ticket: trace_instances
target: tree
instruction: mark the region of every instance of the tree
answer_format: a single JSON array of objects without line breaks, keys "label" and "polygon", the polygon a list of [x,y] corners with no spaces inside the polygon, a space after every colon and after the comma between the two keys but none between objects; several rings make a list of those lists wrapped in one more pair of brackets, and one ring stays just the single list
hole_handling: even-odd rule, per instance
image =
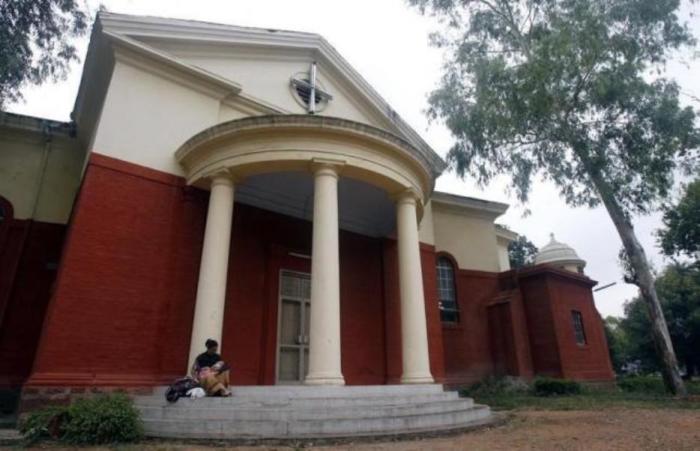
[{"label": "tree", "polygon": [[429,96],[429,117],[443,119],[456,140],[446,159],[460,177],[472,176],[483,185],[499,174],[510,174],[511,185],[521,202],[526,202],[533,178],[539,176],[554,183],[569,205],[594,207],[602,203],[614,223],[636,275],[636,281],[647,307],[657,348],[664,364],[663,376],[669,390],[680,395],[686,394],[645,253],[634,232],[632,215],[650,212],[671,190],[675,170],[691,171],[697,169],[700,137],[693,108],[680,106],[678,85],[662,76],[663,66],[672,51],[693,43],[693,37],[676,15],[680,0],[408,0],[411,4],[442,19],[444,31],[433,36],[433,42],[447,51],[448,58],[439,87]]},{"label": "tree", "polygon": [[613,367],[616,373],[622,373],[625,365],[635,360],[635,355],[629,351],[631,347],[626,329],[623,326],[624,318],[609,316],[604,319],[604,329]]},{"label": "tree", "polygon": [[508,250],[509,259],[511,268],[516,269],[525,267],[534,264],[534,259],[538,252],[538,248],[526,237],[519,234],[517,239],[509,243]]},{"label": "tree", "polygon": [[[670,334],[679,359],[684,364],[688,377],[700,374],[700,270],[697,266],[675,263],[665,268],[655,282],[664,313],[668,321]],[[626,337],[628,349],[626,360],[640,360],[643,370],[653,371],[661,368],[661,362],[654,350],[654,343],[649,334],[650,322],[644,311],[644,301],[638,297],[625,304],[625,317],[619,324],[622,334]]]},{"label": "tree", "polygon": [[78,59],[75,46],[71,42],[72,38],[83,35],[87,29],[87,15],[77,0],[0,0],[0,76],[0,109],[8,102],[22,100],[21,90],[27,83],[40,84],[47,80],[55,81],[65,78],[71,62]]},{"label": "tree", "polygon": [[676,256],[685,255],[700,262],[700,178],[686,186],[685,192],[678,204],[669,206],[665,210],[663,217],[664,228],[659,231],[660,244],[665,254],[669,256]]}]

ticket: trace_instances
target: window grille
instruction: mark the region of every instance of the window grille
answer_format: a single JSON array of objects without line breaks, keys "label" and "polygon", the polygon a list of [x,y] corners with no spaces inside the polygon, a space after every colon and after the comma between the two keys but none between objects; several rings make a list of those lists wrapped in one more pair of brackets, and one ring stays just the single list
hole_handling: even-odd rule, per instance
[{"label": "window grille", "polygon": [[437,260],[437,274],[438,296],[441,321],[446,322],[459,322],[459,311],[456,297],[455,276],[455,271],[452,262],[447,257],[439,257]]}]

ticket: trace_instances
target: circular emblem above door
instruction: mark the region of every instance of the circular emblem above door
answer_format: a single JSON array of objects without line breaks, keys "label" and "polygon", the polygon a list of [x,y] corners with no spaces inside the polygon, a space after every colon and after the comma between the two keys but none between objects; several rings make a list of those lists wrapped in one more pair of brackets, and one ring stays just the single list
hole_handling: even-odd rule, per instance
[{"label": "circular emblem above door", "polygon": [[323,110],[333,98],[327,91],[322,83],[318,80],[316,63],[314,60],[311,64],[308,72],[300,72],[293,75],[290,80],[290,88],[295,99],[310,114],[314,114]]}]

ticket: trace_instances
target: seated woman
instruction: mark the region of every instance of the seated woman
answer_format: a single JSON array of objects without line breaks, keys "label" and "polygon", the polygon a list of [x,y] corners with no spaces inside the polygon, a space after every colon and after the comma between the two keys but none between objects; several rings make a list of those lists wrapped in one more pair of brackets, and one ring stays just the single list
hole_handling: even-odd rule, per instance
[{"label": "seated woman", "polygon": [[196,359],[192,369],[192,375],[201,385],[208,396],[231,396],[229,389],[229,367],[221,359],[220,355],[217,353],[218,349],[218,343],[212,339],[208,339],[205,344],[207,351],[199,355]]}]

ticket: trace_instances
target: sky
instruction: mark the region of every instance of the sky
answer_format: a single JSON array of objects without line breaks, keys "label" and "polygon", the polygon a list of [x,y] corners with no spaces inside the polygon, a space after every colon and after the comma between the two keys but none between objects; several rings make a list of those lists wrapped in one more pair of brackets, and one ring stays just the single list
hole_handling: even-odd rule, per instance
[{"label": "sky", "polygon": [[[110,12],[177,18],[249,26],[311,32],[323,35],[414,129],[443,157],[453,142],[448,130],[440,123],[429,123],[425,114],[428,93],[436,87],[440,77],[443,58],[441,51],[429,46],[428,35],[440,27],[434,19],[422,16],[403,0],[189,0],[86,0],[93,14],[102,3]],[[596,306],[603,316],[622,315],[624,302],[637,295],[637,287],[623,283],[617,257],[621,242],[605,209],[570,208],[559,196],[553,184],[537,180],[527,205],[521,205],[506,191],[507,179],[501,177],[482,189],[469,180],[461,180],[451,173],[445,173],[437,181],[436,190],[509,203],[512,207],[497,221],[528,238],[541,248],[548,242],[550,233],[554,233],[557,240],[572,246],[587,263],[586,273],[601,285],[616,282],[614,286],[594,294]],[[76,63],[66,81],[24,89],[24,102],[11,105],[7,108],[11,112],[68,121],[79,85],[82,63]],[[668,67],[668,75],[677,80],[684,92],[700,99],[700,62],[698,53],[686,52]],[[656,269],[660,269],[669,262],[662,257],[657,246],[655,232],[661,225],[660,214],[634,218],[637,235]],[[696,36],[700,36],[700,19],[689,15],[686,10],[684,14]],[[87,36],[77,43],[83,56],[87,45]]]}]

